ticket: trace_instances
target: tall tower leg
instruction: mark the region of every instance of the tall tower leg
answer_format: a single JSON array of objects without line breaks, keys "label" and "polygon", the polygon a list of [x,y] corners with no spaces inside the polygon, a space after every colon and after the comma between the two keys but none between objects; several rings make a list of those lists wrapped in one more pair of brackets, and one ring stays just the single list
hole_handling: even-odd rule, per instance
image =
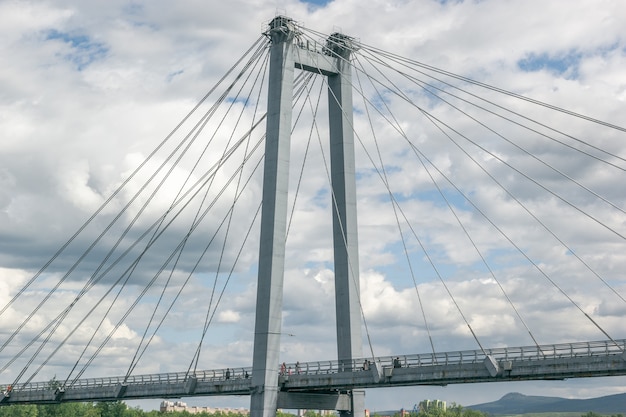
[{"label": "tall tower leg", "polygon": [[[338,360],[345,371],[352,370],[353,359],[362,357],[361,320],[359,301],[359,273],[357,233],[354,140],[352,121],[352,95],[350,53],[352,47],[350,38],[340,34],[331,35],[327,42],[327,50],[334,58],[335,65],[324,64],[327,60],[307,60],[307,53],[296,63],[292,49],[297,30],[291,19],[280,16],[271,21],[268,34],[271,38],[267,123],[257,298],[251,393],[251,417],[275,417],[278,401],[278,378],[281,329],[287,207],[287,196],[294,67],[328,75],[332,197]],[[350,393],[352,399],[351,412],[341,411],[343,417],[364,417],[364,390],[355,390]]]},{"label": "tall tower leg", "polygon": [[[356,192],[354,142],[352,111],[352,93],[350,56],[351,46],[351,38],[335,33],[328,39],[327,46],[337,58],[338,74],[328,75],[329,95],[329,113],[332,193],[333,229],[335,276],[335,291],[338,361],[345,370],[352,370],[352,358],[362,358],[361,318],[359,300],[360,285],[359,280],[358,242],[356,208]],[[364,391],[355,389],[352,393],[352,412],[341,412],[342,416],[364,416]]]},{"label": "tall tower leg", "polygon": [[265,156],[258,279],[251,396],[251,417],[275,417],[277,408],[279,355],[281,330],[287,205],[287,196],[294,69],[293,54],[291,50],[294,33],[289,18],[277,17],[271,22],[269,33],[271,40],[267,122]]}]

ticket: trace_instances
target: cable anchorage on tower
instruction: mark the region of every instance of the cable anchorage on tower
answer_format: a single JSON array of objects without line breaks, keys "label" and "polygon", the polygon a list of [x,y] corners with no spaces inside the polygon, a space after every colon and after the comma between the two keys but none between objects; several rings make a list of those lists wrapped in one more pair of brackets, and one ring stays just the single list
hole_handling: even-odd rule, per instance
[{"label": "cable anchorage on tower", "polygon": [[349,57],[350,53],[354,52],[360,49],[359,44],[356,38],[338,32],[334,32],[327,38],[325,47],[324,48],[324,53],[327,55],[336,57],[347,58]]},{"label": "cable anchorage on tower", "polygon": [[276,43],[290,40],[301,34],[299,26],[295,20],[283,15],[279,15],[275,17],[268,23],[269,29],[262,33],[271,40],[272,43]]}]

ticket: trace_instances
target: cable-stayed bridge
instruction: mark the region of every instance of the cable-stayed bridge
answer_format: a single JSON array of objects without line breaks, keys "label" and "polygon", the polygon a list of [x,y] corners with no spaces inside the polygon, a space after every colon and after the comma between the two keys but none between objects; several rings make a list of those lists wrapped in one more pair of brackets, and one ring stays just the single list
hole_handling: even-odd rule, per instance
[{"label": "cable-stayed bridge", "polygon": [[[624,198],[620,190],[604,189],[589,173],[623,177],[625,162],[611,142],[624,136],[623,128],[363,45],[343,34],[322,35],[306,29],[287,18],[279,16],[221,80],[50,259],[0,311],[7,318],[28,296],[38,295],[34,308],[16,320],[15,330],[3,341],[3,373],[11,372],[2,404],[235,394],[251,394],[253,414],[271,415],[277,407],[326,408],[357,414],[363,409],[363,388],[390,386],[625,375],[626,368],[621,328],[590,310],[575,284],[592,279],[609,304],[621,307],[626,303],[619,289],[620,272],[603,269],[603,259],[624,250]],[[305,250],[316,230],[306,226],[324,210],[333,223],[326,228],[332,237],[338,360],[294,362],[280,370],[283,277],[291,261],[287,244],[294,239],[297,250]],[[427,354],[377,355],[366,312],[373,299],[361,296],[358,243],[373,246],[386,239],[402,253],[402,275],[408,277],[415,305],[397,305],[398,315],[409,309]],[[253,366],[231,364],[209,371],[202,367],[203,346],[231,286],[241,272],[258,276]],[[214,276],[197,347],[184,372],[141,374],[142,359],[159,341],[161,329],[174,319],[195,279]],[[530,343],[521,348],[498,339],[496,348],[484,343],[490,332],[460,300],[452,284],[466,273],[477,271],[477,279],[498,292],[516,331],[526,334]],[[574,331],[572,343],[546,344],[543,322],[550,318],[523,308],[526,287],[546,283],[545,302],[567,303],[566,313],[582,319],[575,325],[600,342],[581,342]],[[126,375],[85,377],[142,308],[145,329],[128,355]],[[442,349],[437,344],[438,315],[447,318],[453,313],[476,350]],[[365,220],[372,229],[387,215],[391,220],[368,236],[357,229],[356,202],[372,206],[375,218]],[[54,364],[70,345],[76,359],[58,379],[38,379]],[[551,242],[552,253],[540,253],[522,240],[534,233]],[[430,228],[454,236],[455,247],[444,250]],[[437,297],[424,296],[424,281],[439,282]],[[301,159],[296,175],[289,176],[291,154]],[[582,245],[576,236],[590,231],[594,242]],[[475,186],[479,177],[492,183],[487,192]],[[591,132],[602,140],[591,140],[571,132]],[[511,103],[533,106],[528,114],[517,110]],[[250,267],[250,253],[259,253],[257,269]],[[509,215],[519,220],[519,228],[503,222]],[[66,304],[58,304],[59,293],[71,294]],[[357,185],[368,186],[357,201]],[[537,109],[550,114],[543,122]],[[456,123],[445,121],[452,113]]]}]

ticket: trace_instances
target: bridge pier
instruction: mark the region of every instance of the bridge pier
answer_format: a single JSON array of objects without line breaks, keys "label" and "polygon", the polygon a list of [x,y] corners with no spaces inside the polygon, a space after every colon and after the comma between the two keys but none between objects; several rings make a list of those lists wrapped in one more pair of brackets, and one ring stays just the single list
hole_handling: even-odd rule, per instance
[{"label": "bridge pier", "polygon": [[335,393],[279,392],[278,401],[278,408],[289,409],[303,409],[326,410],[336,410],[342,413],[347,412],[351,412],[352,408],[352,402],[350,396],[346,394]]}]

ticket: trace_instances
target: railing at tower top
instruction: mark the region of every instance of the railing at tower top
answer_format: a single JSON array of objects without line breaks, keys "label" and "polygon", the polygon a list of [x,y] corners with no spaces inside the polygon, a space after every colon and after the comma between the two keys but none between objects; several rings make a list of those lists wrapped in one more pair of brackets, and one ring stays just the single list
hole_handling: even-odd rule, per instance
[{"label": "railing at tower top", "polygon": [[[622,355],[622,359],[626,361],[626,339],[615,340],[567,343],[533,346],[495,348],[482,350],[472,350],[387,356],[355,359],[349,364],[335,360],[288,363],[281,372],[286,376],[309,375],[326,375],[344,372],[357,372],[365,370],[363,365],[366,360],[373,364],[378,364],[383,368],[390,368],[394,366],[394,360],[399,360],[399,365],[403,368],[414,368],[438,366],[477,364],[490,357],[497,361],[508,361],[516,363],[558,359],[617,356]],[[67,387],[55,382],[39,382],[13,385],[10,391],[19,392],[54,390],[77,390],[101,387],[129,386],[136,385],[148,386],[152,384],[181,384],[192,378],[200,382],[216,382],[232,380],[249,380],[252,370],[251,366],[221,369],[196,371],[192,373],[186,372],[151,374],[123,377],[125,376],[79,379]]]}]

